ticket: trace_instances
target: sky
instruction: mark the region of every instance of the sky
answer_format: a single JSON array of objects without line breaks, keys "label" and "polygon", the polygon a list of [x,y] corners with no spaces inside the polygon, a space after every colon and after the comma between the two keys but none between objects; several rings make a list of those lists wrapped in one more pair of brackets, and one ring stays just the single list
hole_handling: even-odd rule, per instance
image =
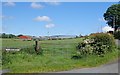
[{"label": "sky", "polygon": [[36,36],[40,36],[55,35],[78,35],[82,34],[83,35],[87,35],[91,33],[101,32],[103,27],[107,26],[106,22],[103,18],[103,14],[106,12],[107,8],[111,6],[113,4],[115,4],[115,2],[45,2],[47,3],[43,2],[3,2],[2,5],[2,12],[0,16],[2,19],[2,33],[6,33],[18,35],[20,34]]}]

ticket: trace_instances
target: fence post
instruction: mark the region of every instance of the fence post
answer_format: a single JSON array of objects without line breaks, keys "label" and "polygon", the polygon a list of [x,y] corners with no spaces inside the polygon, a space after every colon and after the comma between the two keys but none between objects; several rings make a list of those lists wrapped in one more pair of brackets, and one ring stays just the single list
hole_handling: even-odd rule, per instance
[{"label": "fence post", "polygon": [[35,50],[38,55],[40,51],[39,52],[40,46],[39,48],[39,43],[36,39],[35,44]]}]

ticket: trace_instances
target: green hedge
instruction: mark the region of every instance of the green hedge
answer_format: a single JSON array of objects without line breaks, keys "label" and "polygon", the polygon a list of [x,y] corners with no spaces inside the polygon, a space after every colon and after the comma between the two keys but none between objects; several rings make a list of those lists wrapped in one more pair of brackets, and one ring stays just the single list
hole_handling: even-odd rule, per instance
[{"label": "green hedge", "polygon": [[119,39],[120,41],[120,31],[116,31],[118,32],[114,32],[114,35],[115,39]]},{"label": "green hedge", "polygon": [[97,55],[102,56],[107,53],[107,52],[112,51],[115,46],[115,42],[114,38],[111,34],[103,33],[95,33],[97,34],[93,34],[89,36],[90,37],[86,39],[82,42],[78,44],[77,49],[80,56],[83,56],[93,54]]}]

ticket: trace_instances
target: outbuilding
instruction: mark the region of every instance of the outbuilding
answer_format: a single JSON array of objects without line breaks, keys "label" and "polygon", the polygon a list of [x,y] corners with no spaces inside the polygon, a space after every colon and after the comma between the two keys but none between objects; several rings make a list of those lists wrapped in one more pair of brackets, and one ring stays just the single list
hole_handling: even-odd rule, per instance
[{"label": "outbuilding", "polygon": [[17,38],[24,40],[32,40],[32,38],[28,36],[20,36]]}]

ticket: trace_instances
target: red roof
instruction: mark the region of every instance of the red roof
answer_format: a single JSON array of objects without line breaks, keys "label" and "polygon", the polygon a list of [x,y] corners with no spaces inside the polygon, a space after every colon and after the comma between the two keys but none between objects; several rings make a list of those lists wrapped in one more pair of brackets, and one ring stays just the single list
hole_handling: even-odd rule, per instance
[{"label": "red roof", "polygon": [[25,36],[19,36],[20,39],[31,39],[31,37]]}]

